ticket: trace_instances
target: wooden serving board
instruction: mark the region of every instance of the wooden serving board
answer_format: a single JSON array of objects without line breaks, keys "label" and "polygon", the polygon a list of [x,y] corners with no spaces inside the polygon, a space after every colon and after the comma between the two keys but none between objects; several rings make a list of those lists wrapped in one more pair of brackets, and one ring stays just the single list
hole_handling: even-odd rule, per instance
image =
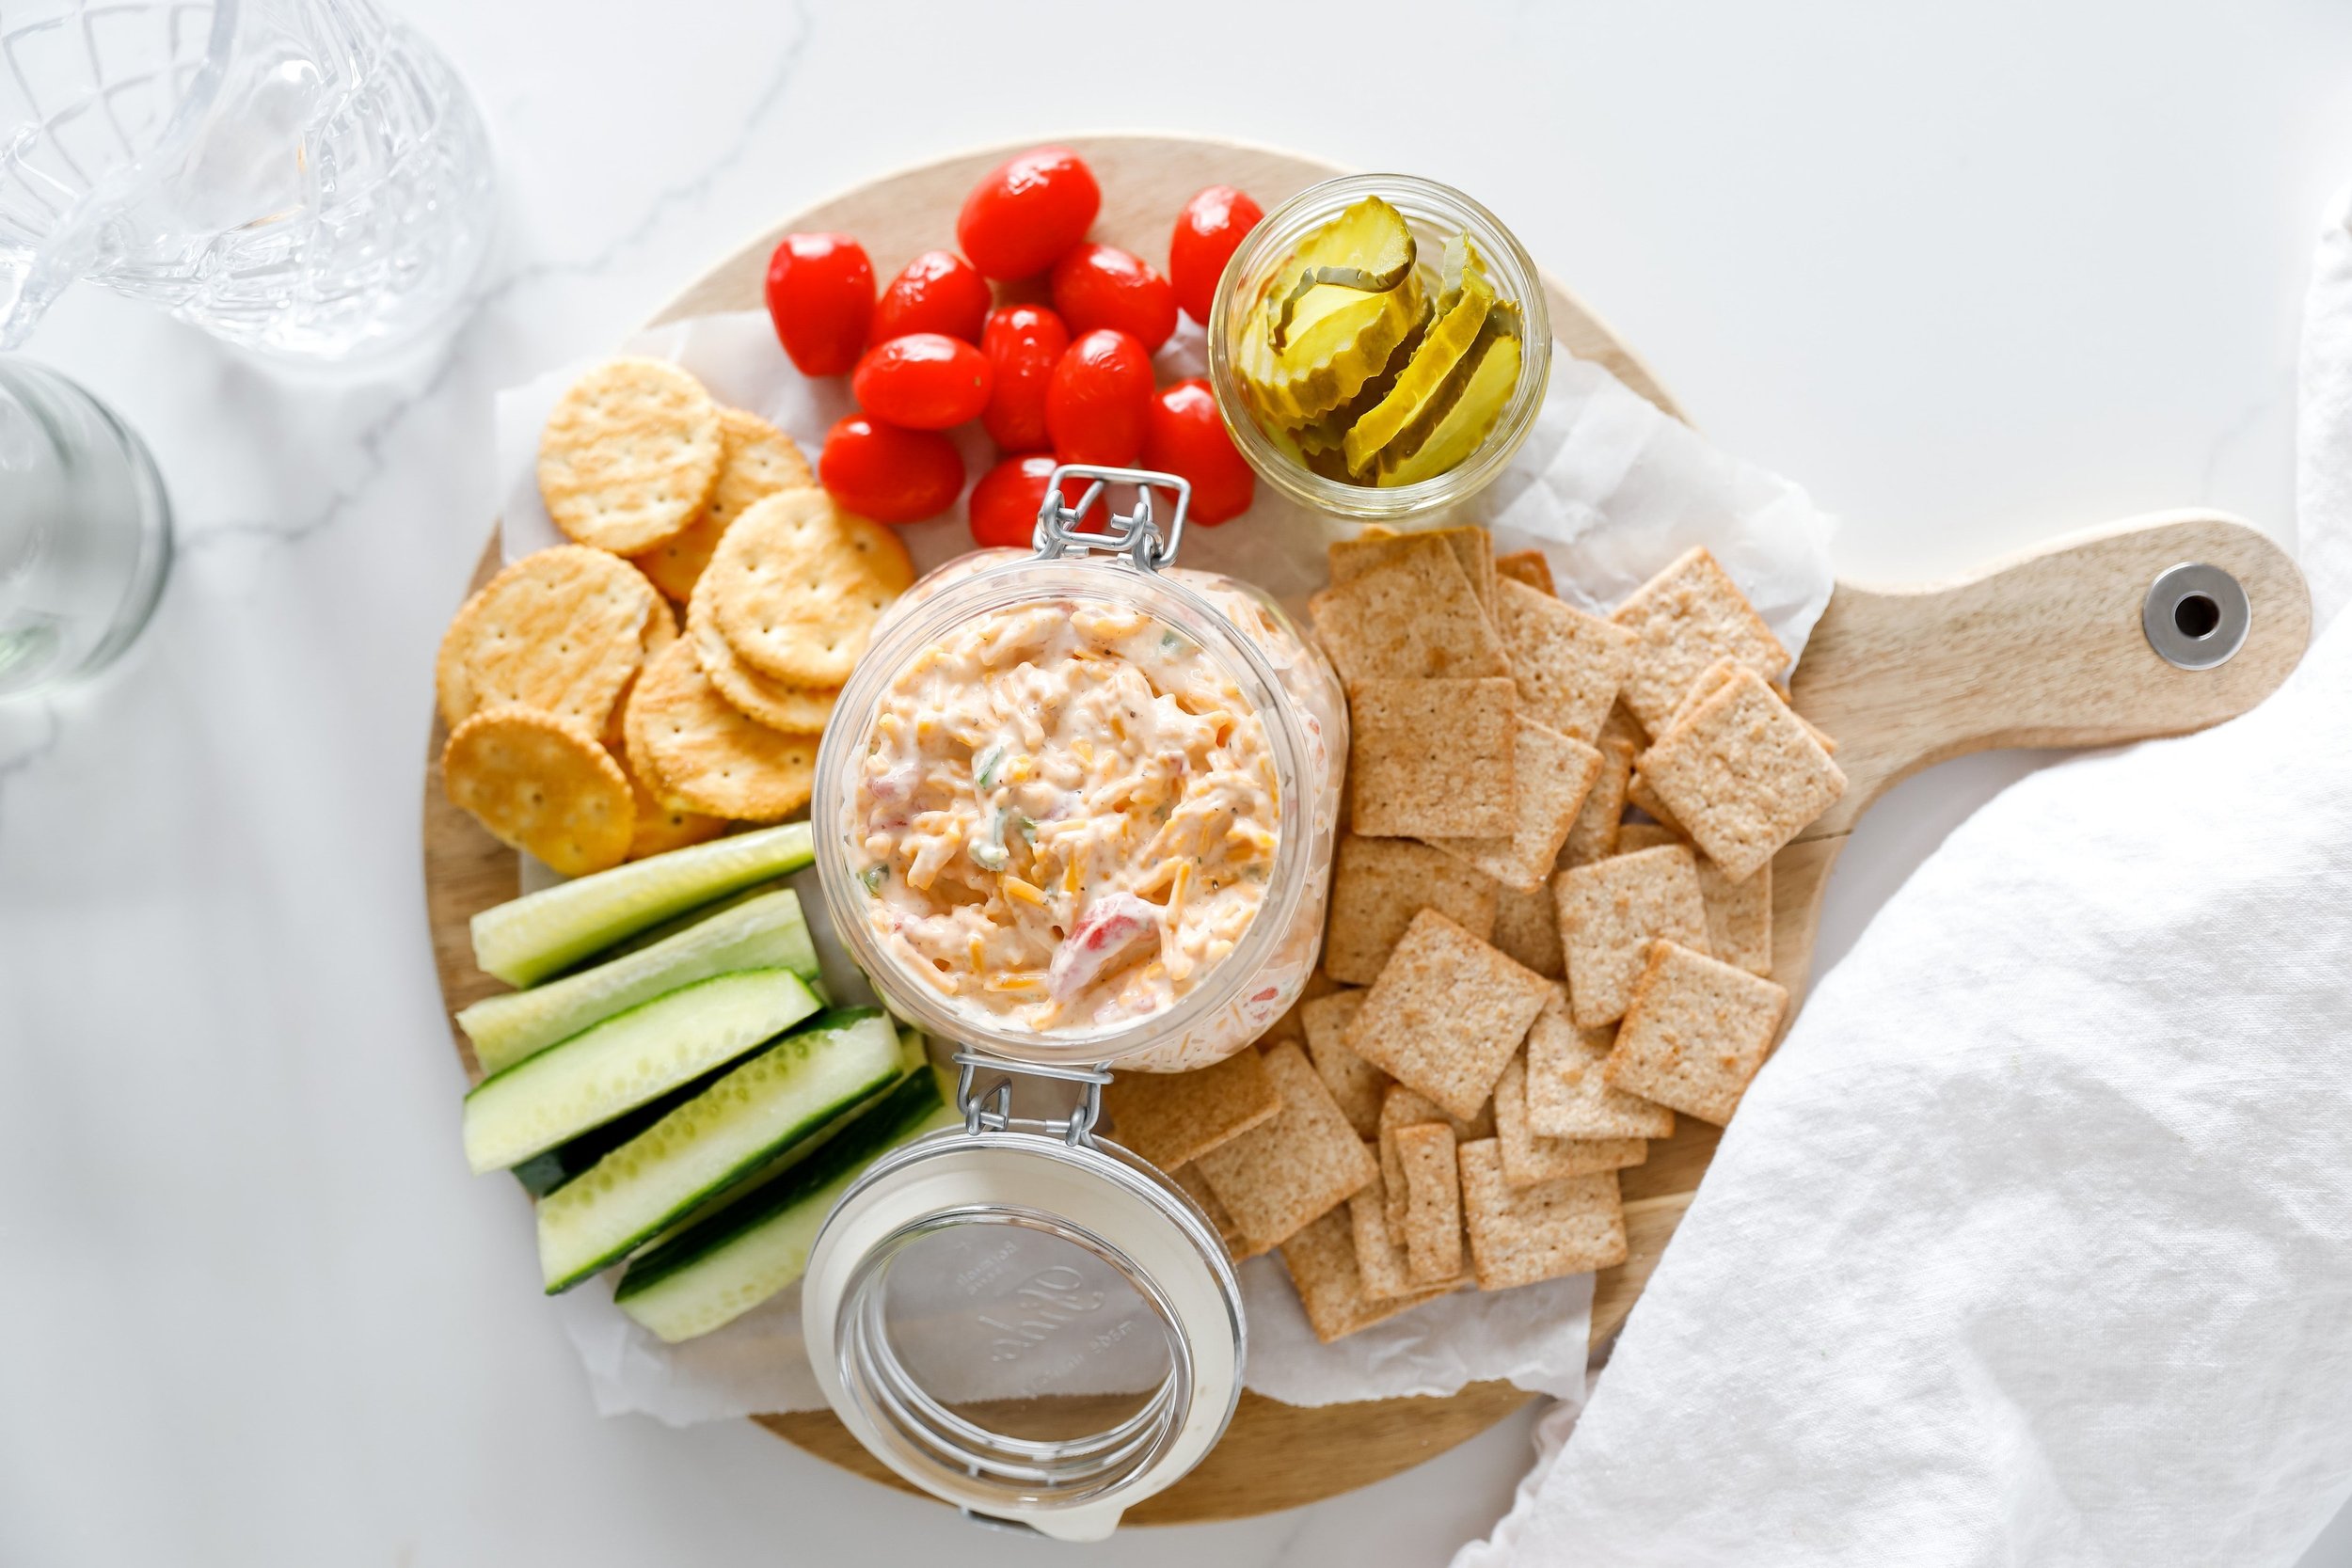
[{"label": "wooden serving board", "polygon": [[[2195,730],[2246,711],[2275,688],[2298,660],[2310,634],[2309,602],[2298,570],[2278,546],[2249,525],[2217,514],[2186,513],[2130,520],[1990,567],[1963,582],[1890,590],[1840,582],[1793,678],[1795,705],[1839,740],[1848,794],[1773,863],[1774,977],[1802,999],[1827,877],[1857,818],[1895,782],[1935,762],[1986,748],[2090,746]],[[1388,1477],[1466,1441],[1531,1397],[1498,1382],[1472,1386],[1453,1396],[1298,1409],[1246,1392],[1226,1437],[1193,1474],[1128,1514],[1132,1523],[1181,1523],[1251,1515],[1315,1501]],[[828,229],[858,236],[884,278],[921,250],[952,243],[953,217],[971,184],[1018,145],[967,153],[874,181],[774,224],[691,284],[648,325],[702,313],[760,309],[767,259],[783,232]],[[1068,139],[1098,172],[1105,198],[1094,236],[1155,261],[1163,257],[1174,213],[1207,183],[1238,184],[1269,208],[1339,167],[1292,153],[1205,138],[1106,134]],[[467,924],[474,912],[517,895],[516,858],[445,800],[437,762],[445,735],[437,720],[428,744],[423,808],[424,875],[434,949],[445,1002],[452,1011],[502,988],[474,969]],[[1622,1172],[1631,1258],[1597,1277],[1590,1342],[1599,1356],[1626,1318],[1695,1191],[1715,1146],[1718,1131],[1686,1117],[1642,1165]],[[2189,560],[2219,565],[2239,578],[2252,604],[2251,631],[2237,657],[2216,670],[2190,673],[2163,662],[2140,631],[2141,597],[2160,570]],[[1563,350],[1599,362],[1664,411],[1679,412],[1642,362],[1567,290],[1547,279],[1553,333]],[[756,1417],[758,1423],[806,1450],[884,1484],[902,1486],[827,1412]],[[476,587],[497,567],[496,531],[475,575]],[[463,1036],[452,1031],[469,1074],[476,1069]]]}]

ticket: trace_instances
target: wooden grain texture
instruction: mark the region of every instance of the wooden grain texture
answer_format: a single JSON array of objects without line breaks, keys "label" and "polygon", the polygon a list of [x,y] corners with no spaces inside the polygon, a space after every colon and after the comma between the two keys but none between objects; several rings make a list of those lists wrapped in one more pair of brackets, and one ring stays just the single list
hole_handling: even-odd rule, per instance
[{"label": "wooden grain texture", "polygon": [[[2248,525],[2215,514],[2182,514],[2135,520],[2013,559],[1961,582],[1907,589],[1839,583],[1793,681],[1797,707],[1838,737],[1848,796],[1774,862],[1774,975],[1803,995],[1826,879],[1856,818],[1892,784],[1931,763],[1989,747],[2099,745],[2198,728],[2250,708],[2291,671],[2309,635],[2309,607],[2299,574],[2280,549]],[[1196,1472],[1128,1515],[1136,1524],[1220,1520],[1301,1505],[1389,1477],[1486,1430],[1530,1397],[1504,1384],[1479,1384],[1449,1397],[1296,1408],[1245,1392],[1231,1430]],[[758,307],[765,261],[780,233],[831,228],[859,234],[884,277],[919,250],[950,242],[954,214],[971,182],[1013,149],[998,147],[908,170],[843,194],[766,230],[674,299],[654,320]],[[1275,150],[1193,138],[1119,135],[1068,138],[1101,174],[1107,200],[1095,234],[1157,261],[1174,211],[1200,185],[1236,182],[1269,205],[1337,168]],[[442,797],[437,762],[443,733],[437,721],[429,736],[422,827],[427,905],[443,996],[452,1010],[501,988],[473,968],[467,922],[475,911],[516,895],[516,860]],[[1630,1258],[1597,1278],[1591,1341],[1598,1357],[1623,1324],[1699,1186],[1720,1132],[1686,1117],[1643,1164],[1623,1173]],[[2139,597],[2160,569],[2192,559],[2226,566],[2245,583],[2253,606],[2252,632],[2238,657],[2214,672],[2182,673],[2157,659],[2139,632]],[[1667,412],[1676,407],[1640,361],[1570,293],[1547,280],[1555,334],[1567,351],[1599,361]],[[755,1417],[760,1425],[812,1453],[883,1484],[900,1485],[826,1412]],[[477,586],[496,566],[495,538],[476,572]]]}]

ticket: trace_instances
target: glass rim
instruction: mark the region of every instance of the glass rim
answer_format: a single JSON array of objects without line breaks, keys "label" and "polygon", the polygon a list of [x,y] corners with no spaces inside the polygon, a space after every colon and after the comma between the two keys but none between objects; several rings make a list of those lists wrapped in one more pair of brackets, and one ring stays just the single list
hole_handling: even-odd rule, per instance
[{"label": "glass rim", "polygon": [[[1434,513],[1469,499],[1500,476],[1530,434],[1548,388],[1552,341],[1546,278],[1514,233],[1486,206],[1455,187],[1422,176],[1374,172],[1335,176],[1299,191],[1255,225],[1230,259],[1216,287],[1206,333],[1209,376],[1223,423],[1252,470],[1291,499],[1324,513],[1363,521],[1397,522]],[[1522,359],[1518,378],[1493,433],[1469,461],[1413,484],[1389,487],[1360,485],[1327,478],[1290,459],[1259,423],[1243,396],[1231,347],[1241,281],[1264,264],[1269,254],[1294,244],[1305,223],[1364,195],[1399,196],[1455,221],[1486,249],[1522,316]]]},{"label": "glass rim", "polygon": [[[889,626],[860,658],[836,705],[836,712],[863,715],[861,723],[828,725],[816,762],[810,814],[816,866],[829,918],[850,955],[892,1006],[927,1033],[1021,1061],[1117,1064],[1184,1034],[1226,1006],[1266,965],[1309,893],[1305,869],[1314,836],[1305,797],[1311,772],[1304,736],[1272,662],[1203,594],[1163,571],[1139,568],[1120,556],[1024,557],[1003,561],[952,584]],[[842,818],[855,768],[865,755],[880,700],[919,649],[970,618],[1045,599],[1099,597],[1115,603],[1122,591],[1141,596],[1165,594],[1204,626],[1216,645],[1210,649],[1264,721],[1279,790],[1278,843],[1263,898],[1240,941],[1194,989],[1157,1012],[1086,1032],[1042,1033],[1012,1027],[956,1006],[882,948],[865,913],[866,892],[849,867]],[[1094,574],[1095,582],[1068,588],[1022,581],[1034,573]]]}]

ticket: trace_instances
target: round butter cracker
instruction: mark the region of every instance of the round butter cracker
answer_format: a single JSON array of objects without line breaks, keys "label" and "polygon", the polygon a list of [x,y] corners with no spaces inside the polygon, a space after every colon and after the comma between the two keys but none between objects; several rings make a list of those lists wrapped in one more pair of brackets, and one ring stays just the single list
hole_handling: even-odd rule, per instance
[{"label": "round butter cracker", "polygon": [[445,789],[451,801],[473,816],[501,842],[534,856],[563,875],[580,876],[618,865],[629,847],[636,828],[634,800],[628,776],[594,736],[577,721],[531,708],[506,706],[483,709],[453,731],[441,756]]},{"label": "round butter cracker", "polygon": [[914,579],[913,566],[902,543],[888,529],[838,511],[820,488],[781,491],[755,501],[727,531],[706,571],[713,618],[722,636],[745,663],[783,682],[804,687],[837,687],[847,679],[880,614]]},{"label": "round butter cracker", "polygon": [[838,688],[810,688],[779,681],[742,662],[719,630],[709,606],[710,594],[699,589],[688,602],[687,635],[704,673],[726,701],[750,717],[770,727],[789,734],[815,736],[822,732],[840,692]]},{"label": "round butter cracker", "polygon": [[659,800],[673,807],[737,820],[774,821],[805,805],[810,800],[818,741],[815,736],[786,735],[760,723],[731,705],[705,675],[689,641],[680,640],[659,656],[641,675],[631,694],[626,723],[628,753],[634,768]]},{"label": "round butter cracker", "polygon": [[782,489],[815,486],[818,480],[795,442],[763,419],[739,409],[721,408],[722,466],[709,500],[692,521],[672,538],[630,559],[663,593],[681,604],[686,602],[728,526],[754,501]]},{"label": "round butter cracker", "polygon": [[595,732],[604,725],[647,651],[647,627],[657,612],[666,624],[669,616],[649,582],[628,563],[600,550],[565,545],[530,554],[505,567],[461,607],[444,635],[436,666],[437,699],[444,722],[453,729],[478,711],[500,705],[524,706],[572,718]]},{"label": "round butter cracker", "polygon": [[692,376],[674,364],[644,358],[614,358],[592,369],[560,397],[543,432],[536,472],[548,515],[566,535],[580,544],[624,555],[644,551],[681,531],[702,512],[716,484],[723,456],[720,408]]}]

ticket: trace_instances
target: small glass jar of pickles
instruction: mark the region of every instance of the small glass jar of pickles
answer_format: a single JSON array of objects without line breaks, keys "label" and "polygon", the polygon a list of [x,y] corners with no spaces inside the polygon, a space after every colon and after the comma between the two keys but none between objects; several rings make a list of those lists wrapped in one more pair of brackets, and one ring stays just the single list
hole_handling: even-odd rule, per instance
[{"label": "small glass jar of pickles", "polygon": [[1550,337],[1542,278],[1518,241],[1485,207],[1451,187],[1409,176],[1371,174],[1334,179],[1305,190],[1256,225],[1225,269],[1208,327],[1210,372],[1219,407],[1239,449],[1259,475],[1293,499],[1333,515],[1390,522],[1438,513],[1473,495],[1499,474],[1530,432],[1548,383]]}]

